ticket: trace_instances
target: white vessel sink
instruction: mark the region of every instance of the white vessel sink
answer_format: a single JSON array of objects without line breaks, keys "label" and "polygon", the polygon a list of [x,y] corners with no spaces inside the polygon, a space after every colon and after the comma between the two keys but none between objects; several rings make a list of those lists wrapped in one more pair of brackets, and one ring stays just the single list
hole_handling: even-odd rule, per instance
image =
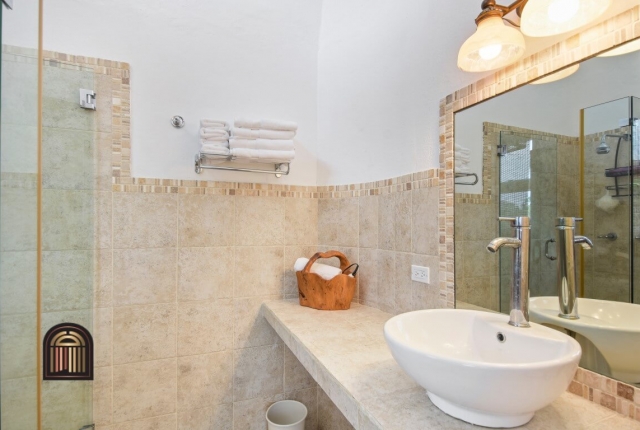
[{"label": "white vessel sink", "polygon": [[530,299],[530,314],[531,320],[540,323],[555,325],[575,332],[590,340],[598,349],[609,365],[613,377],[626,382],[640,383],[640,305],[600,300],[578,298],[578,311],[580,318],[576,320],[569,320],[558,316],[559,308],[558,297],[551,297],[536,297]]},{"label": "white vessel sink", "polygon": [[508,315],[466,310],[440,309],[405,313],[391,318],[384,326],[385,338],[394,358],[409,376],[426,389],[429,397],[434,404],[446,413],[467,422],[488,427],[516,427],[529,421],[536,411],[551,403],[566,390],[576,371],[581,354],[580,346],[575,340],[555,330],[536,324],[529,328],[516,328],[508,325]]}]

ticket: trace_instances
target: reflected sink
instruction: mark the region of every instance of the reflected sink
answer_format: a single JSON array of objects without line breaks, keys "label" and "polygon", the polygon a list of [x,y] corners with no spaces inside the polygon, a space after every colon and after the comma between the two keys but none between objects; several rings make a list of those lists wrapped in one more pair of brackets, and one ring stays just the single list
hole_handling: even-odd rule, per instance
[{"label": "reflected sink", "polygon": [[578,298],[578,311],[580,318],[576,320],[569,320],[558,316],[559,308],[558,297],[557,296],[530,298],[530,314],[531,320],[540,323],[555,325],[575,332],[590,340],[598,349],[609,365],[613,377],[620,380],[631,383],[640,383],[640,327],[640,305],[609,301]]},{"label": "reflected sink", "polygon": [[536,411],[551,403],[566,390],[576,371],[581,354],[580,346],[575,340],[555,330],[536,324],[529,328],[518,328],[508,325],[509,316],[470,310],[437,309],[411,312],[392,317],[384,326],[385,339],[395,359],[407,374],[425,389],[432,402],[447,414],[471,423],[488,427],[515,427],[527,423]]}]

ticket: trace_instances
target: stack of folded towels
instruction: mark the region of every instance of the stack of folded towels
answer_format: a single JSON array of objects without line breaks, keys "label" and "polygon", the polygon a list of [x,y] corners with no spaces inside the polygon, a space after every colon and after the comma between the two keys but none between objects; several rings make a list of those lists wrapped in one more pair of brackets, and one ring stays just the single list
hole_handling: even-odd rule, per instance
[{"label": "stack of folded towels", "polygon": [[216,120],[204,119],[200,121],[200,151],[203,153],[224,156],[230,156],[229,143],[229,125],[226,121]]},{"label": "stack of folded towels", "polygon": [[471,170],[469,166],[470,162],[470,150],[463,146],[455,144],[455,173],[471,173]]},{"label": "stack of folded towels", "polygon": [[258,120],[236,119],[230,133],[229,145],[231,155],[239,161],[263,163],[290,163],[295,157],[294,139],[298,127],[296,122],[272,120]]}]

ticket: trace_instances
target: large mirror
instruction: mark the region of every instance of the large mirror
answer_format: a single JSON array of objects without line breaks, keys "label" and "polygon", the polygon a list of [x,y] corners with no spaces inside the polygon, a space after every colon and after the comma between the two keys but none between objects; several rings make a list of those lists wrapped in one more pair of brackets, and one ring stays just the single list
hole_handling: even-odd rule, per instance
[{"label": "large mirror", "polygon": [[[456,197],[455,202],[455,272],[456,306],[506,313],[510,311],[511,280],[513,275],[512,250],[505,247],[495,255],[487,251],[487,245],[493,238],[513,236],[514,232],[509,223],[498,223],[498,217],[528,216],[531,220],[529,288],[532,320],[554,326],[577,338],[583,348],[581,366],[640,387],[640,119],[640,78],[640,50],[619,55],[601,55],[565,70],[565,77],[547,83],[535,82],[456,113],[455,122]],[[559,261],[555,241],[558,217],[577,217],[576,234],[588,237],[594,245],[590,250],[575,247],[576,285],[579,320],[559,318]]]}]

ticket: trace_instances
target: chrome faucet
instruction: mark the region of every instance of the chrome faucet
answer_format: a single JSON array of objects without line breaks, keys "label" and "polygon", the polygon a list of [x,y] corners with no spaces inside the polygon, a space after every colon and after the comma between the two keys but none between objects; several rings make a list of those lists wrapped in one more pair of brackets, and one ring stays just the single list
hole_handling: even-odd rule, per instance
[{"label": "chrome faucet", "polygon": [[528,289],[529,267],[530,235],[530,218],[525,216],[512,218],[498,217],[498,221],[509,221],[515,232],[515,237],[500,237],[493,240],[488,244],[487,249],[489,252],[496,253],[500,248],[505,247],[513,248],[513,273],[511,283],[510,319],[509,324],[516,327],[530,327],[528,307],[529,307],[529,293]]},{"label": "chrome faucet", "polygon": [[575,227],[577,222],[582,221],[582,218],[564,217],[558,217],[556,223],[556,248],[558,265],[557,276],[557,285],[560,311],[558,316],[568,319],[579,319],[578,310],[575,253],[574,245],[579,245],[584,249],[588,250],[592,249],[593,245],[592,241],[588,237],[575,235]]}]

